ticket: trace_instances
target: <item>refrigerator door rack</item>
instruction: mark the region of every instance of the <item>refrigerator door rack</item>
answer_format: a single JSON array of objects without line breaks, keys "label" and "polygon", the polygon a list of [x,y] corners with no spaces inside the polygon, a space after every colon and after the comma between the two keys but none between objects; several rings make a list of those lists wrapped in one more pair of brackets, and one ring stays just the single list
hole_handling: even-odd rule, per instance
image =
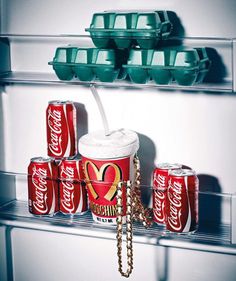
[{"label": "refrigerator door rack", "polygon": [[[182,61],[181,65],[172,66],[164,64],[160,52],[158,63],[154,65],[145,63],[137,64],[131,60],[127,63],[123,62],[128,58],[125,52],[122,62],[118,63],[121,50],[118,51],[114,49],[106,50],[99,50],[92,44],[90,36],[62,35],[18,35],[2,34],[0,38],[0,50],[5,55],[5,59],[2,63],[0,69],[0,84],[16,83],[33,84],[61,84],[90,86],[91,84],[100,87],[111,87],[169,89],[177,90],[214,92],[231,93],[236,91],[235,78],[235,40],[228,38],[171,38],[165,39],[165,43],[178,46],[184,51],[180,56],[186,55],[185,49],[195,53],[198,50],[203,50],[199,64],[194,63],[194,69]],[[52,59],[55,55],[55,50],[61,46],[68,48],[68,43],[73,47],[77,48],[74,52],[79,49],[86,54],[78,54],[77,62],[61,61],[56,58]],[[131,55],[136,52],[155,52],[152,50],[133,49],[128,53]],[[34,55],[27,50],[34,48],[41,60],[35,60]],[[52,68],[48,66],[48,61],[54,68],[59,69],[59,79]],[[90,52],[98,58],[91,61],[87,52]],[[139,83],[125,79],[127,72],[132,79]],[[141,79],[140,75],[136,74],[138,70],[142,72]],[[140,84],[139,77],[144,84]],[[21,60],[18,56],[19,52],[21,55]],[[86,51],[90,49],[94,51]],[[84,71],[86,65],[86,73]]]},{"label": "refrigerator door rack", "polygon": [[[1,197],[0,206],[0,223],[15,225],[19,227],[33,228],[41,225],[47,229],[49,228],[55,232],[63,232],[77,234],[84,230],[94,232],[92,236],[105,237],[109,234],[115,240],[116,229],[115,225],[106,225],[94,222],[90,211],[80,215],[65,215],[59,212],[54,215],[48,216],[35,216],[29,213],[26,190],[27,190],[27,174],[0,172],[0,178],[1,188],[0,193],[4,193],[5,197]],[[203,243],[214,244],[220,246],[230,246],[236,242],[233,240],[235,228],[233,224],[236,220],[233,212],[236,202],[235,195],[218,193],[207,191],[199,191],[199,225],[198,230],[194,233],[175,233],[166,231],[165,226],[154,223],[151,227],[146,228],[140,223],[134,223],[134,241],[150,244],[156,244],[165,239],[172,241],[173,239],[178,241],[194,243]],[[141,186],[141,191],[145,198],[149,197],[151,201],[152,193],[152,188],[147,186]],[[24,199],[16,200],[16,189],[23,193],[18,196]]]},{"label": "refrigerator door rack", "polygon": [[129,53],[127,49],[122,50],[118,49],[79,48],[70,46],[66,46],[57,48],[53,61],[49,62],[49,65],[52,65],[57,77],[61,80],[71,80],[75,77],[82,81],[92,81],[97,77],[100,82],[112,82],[116,79],[124,79],[128,76],[133,83],[144,84],[151,80],[155,81],[156,84],[166,85],[175,80],[178,85],[186,86],[190,86],[195,84],[202,83],[210,67],[211,63],[209,59],[205,48],[197,48],[185,50],[171,49],[154,50],[152,49],[147,50],[143,49],[131,49]]}]

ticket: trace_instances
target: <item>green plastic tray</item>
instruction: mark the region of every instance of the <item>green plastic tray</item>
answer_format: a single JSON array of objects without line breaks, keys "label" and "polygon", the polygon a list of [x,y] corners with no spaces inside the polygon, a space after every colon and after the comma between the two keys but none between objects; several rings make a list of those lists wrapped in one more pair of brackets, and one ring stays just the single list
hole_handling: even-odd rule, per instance
[{"label": "green plastic tray", "polygon": [[[128,54],[128,50],[101,49],[95,48],[88,48],[70,47],[66,47],[58,47],[54,56],[53,61],[49,62],[49,65],[52,65],[54,70],[56,74],[60,80],[70,80],[76,78],[82,81],[91,81],[97,78],[99,80],[103,82],[112,82],[116,79],[124,79],[126,76],[126,70],[121,66],[127,62]],[[73,48],[73,55],[69,55],[69,54]],[[70,56],[70,59],[64,59]],[[63,56],[60,54],[66,54]]]},{"label": "green plastic tray", "polygon": [[122,66],[127,69],[127,72],[132,82],[144,84],[150,80],[154,80],[156,84],[165,85],[171,83],[174,79],[179,85],[190,86],[203,81],[210,67],[210,62],[205,48],[195,48],[187,50],[171,49],[165,48],[167,49],[157,50],[152,49],[148,50],[140,49],[131,49],[127,64]]},{"label": "green plastic tray", "polygon": [[207,53],[205,48],[195,48],[191,50],[187,50],[179,51],[176,54],[174,65],[174,70],[173,68],[172,73],[173,77],[179,85],[188,86],[198,83],[201,83],[204,79],[208,71],[210,66],[210,62],[208,58]]},{"label": "green plastic tray", "polygon": [[168,15],[166,11],[155,11],[151,12],[108,12],[96,13],[93,15],[90,27],[85,29],[85,30],[89,32],[95,46],[99,48],[128,48],[132,46],[139,46],[144,49],[155,48],[161,39],[168,37],[172,29],[172,25],[169,20]]},{"label": "green plastic tray", "polygon": [[74,76],[74,74],[72,68],[70,64],[74,62],[77,50],[77,47],[67,46],[63,47],[61,47],[56,49],[56,52],[52,62],[48,63],[53,65],[53,68],[57,76],[60,80],[71,80]]}]

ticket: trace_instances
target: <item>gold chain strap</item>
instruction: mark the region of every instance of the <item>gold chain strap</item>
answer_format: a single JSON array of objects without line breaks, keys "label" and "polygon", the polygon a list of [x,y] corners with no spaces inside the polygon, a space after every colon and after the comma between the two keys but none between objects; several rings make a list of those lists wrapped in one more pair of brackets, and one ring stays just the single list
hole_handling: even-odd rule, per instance
[{"label": "gold chain strap", "polygon": [[[151,209],[145,209],[141,201],[141,193],[140,184],[141,180],[140,169],[140,164],[139,160],[137,156],[134,157],[135,174],[135,178],[133,186],[130,181],[124,182],[119,182],[117,188],[117,245],[118,265],[118,269],[122,276],[129,277],[133,269],[133,245],[132,241],[133,237],[133,219],[137,221],[141,221],[146,228],[152,226],[152,214]],[[127,208],[126,213],[126,237],[127,259],[127,268],[126,272],[123,271],[122,264],[122,248],[123,222],[122,215],[123,211],[122,194],[122,188],[126,185],[126,204]]]},{"label": "gold chain strap", "polygon": [[[128,278],[132,271],[133,267],[133,248],[132,239],[133,235],[132,222],[133,209],[132,205],[131,186],[131,182],[127,181],[126,185],[124,182],[119,182],[118,186],[117,187],[117,246],[118,264],[119,268],[118,269],[122,276],[126,277]],[[127,268],[126,272],[123,271],[122,266],[122,241],[123,227],[122,229],[123,222],[122,215],[123,211],[122,196],[122,188],[125,184],[126,186],[126,203],[127,207],[126,214],[126,237],[127,259]]]},{"label": "gold chain strap", "polygon": [[139,221],[143,223],[143,225],[147,228],[151,226],[153,222],[152,208],[144,208],[144,207],[141,200],[141,191],[140,187],[141,179],[140,166],[140,162],[137,156],[135,156],[134,161],[135,171],[135,175],[134,186],[132,194],[133,200],[133,217],[135,221]]}]

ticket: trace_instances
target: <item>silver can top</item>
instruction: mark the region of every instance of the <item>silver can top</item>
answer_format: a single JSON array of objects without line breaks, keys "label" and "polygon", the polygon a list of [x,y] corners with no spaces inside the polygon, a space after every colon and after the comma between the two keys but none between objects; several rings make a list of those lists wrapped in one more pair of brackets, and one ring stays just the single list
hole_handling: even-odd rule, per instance
[{"label": "silver can top", "polygon": [[156,168],[166,170],[166,169],[170,170],[168,169],[180,169],[182,168],[182,164],[174,163],[176,164],[165,163],[161,163],[156,166],[158,167]]},{"label": "silver can top", "polygon": [[177,170],[172,170],[170,173],[170,175],[179,177],[190,176],[196,175],[196,172],[192,170],[188,169],[175,169]]},{"label": "silver can top", "polygon": [[51,100],[53,101],[49,101],[48,104],[51,105],[58,106],[56,105],[60,106],[59,105],[69,104],[73,104],[73,102],[71,101],[67,101],[55,100]]},{"label": "silver can top", "polygon": [[43,157],[33,157],[35,158],[31,158],[30,162],[33,163],[47,163],[53,161],[54,161],[54,159],[50,157],[45,158]]}]

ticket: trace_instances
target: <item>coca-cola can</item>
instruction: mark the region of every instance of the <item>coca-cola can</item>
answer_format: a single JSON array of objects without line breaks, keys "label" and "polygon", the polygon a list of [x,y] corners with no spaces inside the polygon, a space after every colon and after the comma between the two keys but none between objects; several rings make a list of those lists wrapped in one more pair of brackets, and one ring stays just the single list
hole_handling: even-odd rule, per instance
[{"label": "coca-cola can", "polygon": [[179,169],[183,166],[180,164],[160,163],[160,165],[159,163],[155,169],[154,169],[152,177],[153,195],[152,199],[153,199],[153,221],[160,225],[165,225],[166,221],[166,194],[168,186],[169,178],[169,172],[175,169]]},{"label": "coca-cola can", "polygon": [[46,112],[47,130],[47,141],[48,155],[57,159],[64,157],[68,157],[76,155],[77,151],[77,144],[76,121],[76,109],[72,101],[50,101],[47,108]]},{"label": "coca-cola can", "polygon": [[58,180],[57,182],[58,174],[58,168],[53,158],[49,158],[37,157],[36,158],[32,158],[28,167],[28,200],[29,212],[35,215],[53,215],[59,211],[58,196]]},{"label": "coca-cola can", "polygon": [[60,162],[59,167],[59,176],[60,182],[59,180],[60,211],[65,214],[76,214],[80,215],[84,213],[88,210],[87,191],[86,191],[83,173],[82,162],[80,159],[66,158]]},{"label": "coca-cola can", "polygon": [[167,218],[166,223],[166,228],[168,231],[181,233],[192,232],[196,231],[198,226],[198,203],[199,181],[194,170],[184,169],[180,169],[178,170],[174,170],[170,172],[169,180],[169,184],[167,192],[166,209]]}]

